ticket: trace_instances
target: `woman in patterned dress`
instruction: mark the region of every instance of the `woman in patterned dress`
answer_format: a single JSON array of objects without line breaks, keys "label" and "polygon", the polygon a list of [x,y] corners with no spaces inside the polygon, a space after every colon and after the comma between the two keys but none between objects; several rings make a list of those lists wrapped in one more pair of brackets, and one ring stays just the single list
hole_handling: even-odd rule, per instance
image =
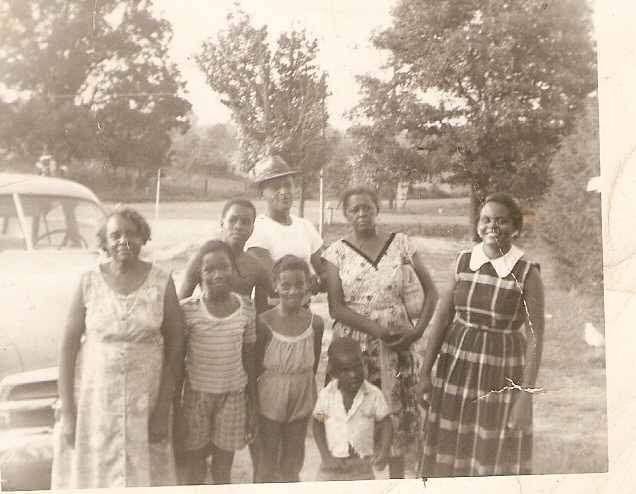
[{"label": "woman in patterned dress", "polygon": [[[360,342],[366,366],[368,380],[381,389],[391,411],[394,433],[389,462],[390,478],[404,478],[404,456],[417,438],[419,427],[419,412],[415,394],[416,375],[413,356],[413,345],[422,335],[434,312],[438,297],[438,292],[416,248],[406,236],[400,233],[385,234],[377,232],[375,222],[379,209],[379,201],[374,191],[366,187],[355,187],[345,192],[342,201],[344,214],[353,231],[350,235],[333,243],[322,255],[325,260],[330,314],[334,319],[334,336],[350,336]],[[402,283],[402,265],[408,262],[412,264],[424,289],[425,303],[415,325],[409,319],[400,296]]]},{"label": "woman in patterned dress", "polygon": [[98,234],[101,248],[110,256],[107,262],[83,274],[71,306],[61,341],[59,369],[60,418],[55,427],[54,458],[52,473],[52,489],[171,485],[175,483],[174,459],[169,434],[170,412],[174,394],[181,384],[185,342],[182,316],[173,281],[169,273],[139,259],[140,249],[150,237],[150,229],[143,217],[131,209],[118,209],[108,216]]},{"label": "woman in patterned dress", "polygon": [[[532,395],[541,359],[544,325],[544,293],[538,265],[526,259],[523,252],[511,243],[522,228],[523,216],[515,201],[506,194],[496,193],[486,198],[477,223],[477,231],[482,241],[470,251],[460,253],[455,264],[455,272],[450,291],[443,296],[424,356],[420,379],[422,393],[430,394],[430,406],[424,430],[425,435],[420,463],[420,472],[422,477],[441,477],[527,474],[531,472],[532,450]],[[431,379],[431,371],[436,360],[435,374]]]}]

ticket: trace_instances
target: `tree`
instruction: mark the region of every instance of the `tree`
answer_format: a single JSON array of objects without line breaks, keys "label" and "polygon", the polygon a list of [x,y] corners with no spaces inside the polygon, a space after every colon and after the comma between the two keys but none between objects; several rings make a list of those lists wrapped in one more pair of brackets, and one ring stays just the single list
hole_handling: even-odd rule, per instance
[{"label": "tree", "polygon": [[185,134],[175,130],[171,137],[172,145],[171,149],[172,165],[187,172],[201,173],[211,176],[228,176],[233,174],[231,157],[238,147],[234,130],[226,125],[220,123],[210,127],[200,127],[193,124],[197,117],[191,116],[191,126]]},{"label": "tree", "polygon": [[587,102],[585,112],[578,121],[574,132],[563,141],[559,150],[554,156],[549,168],[552,180],[552,184],[538,207],[537,216],[538,231],[545,242],[552,248],[553,254],[559,262],[555,265],[559,272],[559,278],[565,287],[577,286],[582,290],[602,297],[603,291],[603,277],[601,203],[600,193],[593,191],[587,191],[587,186],[591,178],[600,175],[600,163],[598,101],[596,97],[590,97]]},{"label": "tree", "polygon": [[228,27],[218,33],[217,38],[207,40],[196,57],[199,66],[206,75],[208,84],[223,97],[222,102],[231,110],[233,120],[237,127],[243,169],[249,171],[260,158],[268,154],[278,154],[299,172],[300,198],[299,213],[303,214],[307,180],[317,177],[319,170],[325,163],[321,150],[324,146],[324,131],[328,117],[325,101],[328,94],[326,76],[314,62],[318,48],[316,40],[309,40],[306,31],[294,31],[281,34],[273,51],[269,47],[267,39],[267,26],[256,28],[252,26],[250,17],[241,11],[228,15]]},{"label": "tree", "polygon": [[[351,114],[356,124],[351,131],[363,141],[363,150],[376,156],[378,167],[397,176],[414,179],[428,175],[436,175],[451,183],[469,184],[478,198],[494,190],[507,190],[524,200],[539,197],[548,185],[547,166],[560,140],[570,133],[587,95],[596,88],[596,56],[591,34],[591,10],[586,0],[567,0],[549,3],[466,0],[443,2],[428,0],[400,0],[394,9],[392,26],[374,35],[372,44],[388,54],[384,78],[370,77],[359,78],[364,98]],[[384,154],[375,152],[374,147],[383,149]]]},{"label": "tree", "polygon": [[0,45],[3,49],[0,59],[0,83],[20,96],[11,104],[15,122],[3,136],[4,145],[30,153],[40,153],[45,146],[58,162],[102,156],[111,166],[137,168],[141,174],[150,175],[166,161],[166,154],[170,144],[168,133],[171,128],[185,125],[184,115],[191,105],[178,95],[184,89],[175,66],[166,62],[171,29],[166,21],[153,17],[151,0],[105,0],[99,3],[76,0],[40,0],[29,2],[9,0],[0,9]]}]

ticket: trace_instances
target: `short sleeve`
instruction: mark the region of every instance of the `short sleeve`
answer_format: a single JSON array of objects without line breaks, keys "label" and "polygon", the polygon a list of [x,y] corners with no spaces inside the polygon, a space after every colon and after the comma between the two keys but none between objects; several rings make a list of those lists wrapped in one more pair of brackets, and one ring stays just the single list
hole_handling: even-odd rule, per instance
[{"label": "short sleeve", "polygon": [[315,226],[309,220],[303,219],[307,236],[310,241],[311,249],[311,255],[315,254],[323,245],[324,241],[318,232]]},{"label": "short sleeve", "polygon": [[458,281],[459,279],[459,275],[460,271],[463,271],[465,264],[470,262],[471,251],[461,251],[457,256],[454,262],[454,272],[455,280]]},{"label": "short sleeve", "polygon": [[317,401],[313,411],[313,417],[322,422],[324,418],[328,411],[328,399],[327,388],[323,388],[318,395]]},{"label": "short sleeve", "polygon": [[265,231],[266,227],[263,216],[259,215],[255,219],[253,232],[247,241],[245,245],[245,249],[253,248],[260,248],[268,250],[271,250],[271,247],[269,243],[269,239],[270,235]]},{"label": "short sleeve", "polygon": [[198,301],[198,297],[199,296],[195,295],[179,301],[180,303],[184,318],[184,331],[186,336],[190,335],[193,318],[192,312],[199,309],[198,304],[195,302]]},{"label": "short sleeve", "polygon": [[339,252],[342,244],[342,240],[338,240],[330,245],[321,255],[323,259],[329,262],[339,268],[339,259],[341,256]]}]

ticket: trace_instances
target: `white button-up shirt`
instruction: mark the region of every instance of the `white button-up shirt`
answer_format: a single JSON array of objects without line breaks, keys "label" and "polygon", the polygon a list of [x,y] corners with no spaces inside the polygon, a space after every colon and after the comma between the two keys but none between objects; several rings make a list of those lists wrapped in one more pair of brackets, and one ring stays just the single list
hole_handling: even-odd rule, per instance
[{"label": "white button-up shirt", "polygon": [[390,412],[382,393],[378,388],[365,380],[358,391],[349,410],[345,410],[342,394],[338,387],[338,380],[333,379],[320,393],[313,414],[316,419],[324,423],[328,448],[333,457],[344,458],[350,455],[350,445],[360,457],[368,457],[373,455],[374,449],[374,433],[375,423],[385,418]]}]

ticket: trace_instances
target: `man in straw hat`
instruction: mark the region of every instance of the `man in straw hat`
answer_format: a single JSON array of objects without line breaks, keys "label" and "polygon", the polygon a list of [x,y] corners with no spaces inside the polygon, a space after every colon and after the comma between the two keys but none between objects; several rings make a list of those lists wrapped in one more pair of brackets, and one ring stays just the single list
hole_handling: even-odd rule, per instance
[{"label": "man in straw hat", "polygon": [[292,254],[306,261],[312,267],[312,291],[317,292],[319,285],[319,274],[323,271],[321,255],[323,247],[323,241],[314,225],[306,219],[290,214],[293,201],[293,187],[291,177],[297,174],[280,156],[273,155],[260,160],[254,167],[251,174],[251,186],[259,189],[266,204],[266,211],[256,217],[253,234],[246,243],[247,251],[261,261],[270,273],[274,263],[285,255]]}]

